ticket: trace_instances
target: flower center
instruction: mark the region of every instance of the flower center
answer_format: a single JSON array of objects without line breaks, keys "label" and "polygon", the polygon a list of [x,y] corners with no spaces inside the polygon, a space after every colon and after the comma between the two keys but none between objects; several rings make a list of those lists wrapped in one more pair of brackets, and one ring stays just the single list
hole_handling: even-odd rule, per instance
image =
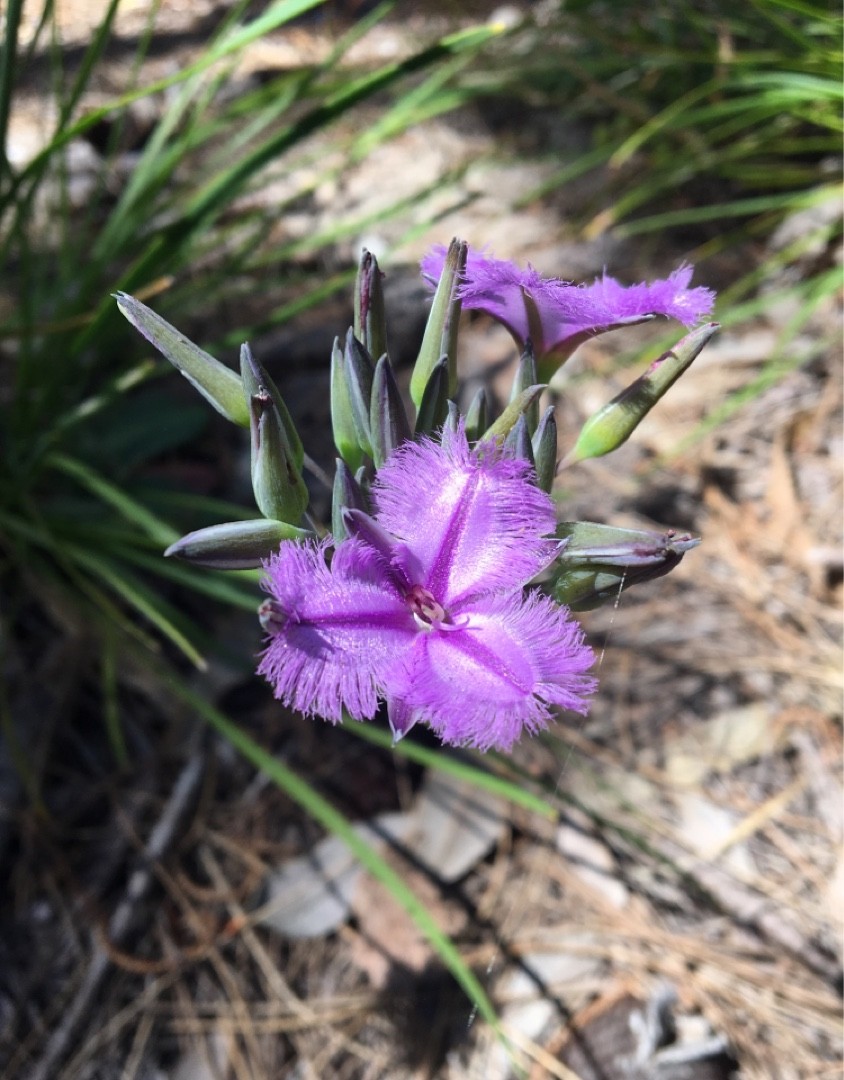
[{"label": "flower center", "polygon": [[418,584],[411,587],[406,595],[406,600],[416,622],[420,629],[430,630],[445,621],[447,617],[445,610],[437,601],[429,590]]}]

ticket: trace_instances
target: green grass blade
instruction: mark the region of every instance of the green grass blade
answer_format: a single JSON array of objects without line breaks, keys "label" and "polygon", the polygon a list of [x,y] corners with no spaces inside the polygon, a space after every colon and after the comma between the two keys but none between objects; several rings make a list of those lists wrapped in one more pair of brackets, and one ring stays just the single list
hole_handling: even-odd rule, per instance
[{"label": "green grass blade", "polygon": [[115,639],[112,635],[105,635],[102,640],[100,661],[101,689],[103,705],[103,711],[109,743],[119,769],[125,769],[129,763],[129,757],[120,717],[117,672],[117,651]]},{"label": "green grass blade", "polygon": [[178,532],[114,484],[104,478],[82,462],[61,454],[52,454],[48,460],[49,465],[74,479],[89,491],[115,510],[128,521],[134,524],[163,549],[178,540]]},{"label": "green grass blade", "polygon": [[[117,627],[152,655],[158,650],[158,642],[143,630],[107,596],[95,581],[90,578],[73,557],[73,549],[66,544],[62,537],[52,534],[40,524],[25,520],[20,515],[6,514],[0,508],[0,529],[6,531],[7,537],[0,531],[0,541],[12,544],[17,536],[46,553],[48,557],[42,561],[41,583],[48,582],[68,595],[68,601],[74,608],[83,610],[88,616],[88,610],[78,602],[82,596],[90,603],[90,615],[109,633]],[[18,564],[31,568],[34,560],[31,556],[18,556]],[[60,579],[60,572],[65,575],[70,585]]]},{"label": "green grass blade", "polygon": [[[264,14],[245,27],[204,51],[198,60],[173,74],[142,87],[119,96],[112,101],[87,113],[74,123],[56,131],[52,140],[27,166],[16,180],[18,185],[38,178],[44,167],[68,143],[111,115],[122,110],[134,102],[160,93],[205,71],[226,57],[237,53],[260,37],[310,10],[323,4],[326,0],[283,0],[268,7]],[[19,4],[23,0],[10,0]]]},{"label": "green grass blade", "polygon": [[835,189],[824,187],[805,191],[753,197],[709,206],[700,206],[646,216],[618,226],[615,235],[625,238],[665,229],[679,225],[711,221],[718,221],[733,217],[747,217],[767,212],[774,212],[780,215],[788,211],[812,206],[827,200]]},{"label": "green grass blade", "polygon": [[7,0],[4,24],[4,36],[0,53],[0,197],[3,192],[10,167],[7,155],[7,136],[17,63],[18,37],[23,6],[23,0]]},{"label": "green grass blade", "polygon": [[318,67],[318,72],[331,72],[336,70],[339,63],[352,47],[360,41],[396,7],[396,0],[385,0],[369,12],[362,13],[344,33],[339,36],[333,47]]},{"label": "green grass blade", "polygon": [[111,546],[110,550],[125,561],[205,596],[221,604],[255,613],[261,600],[261,595],[258,589],[261,574],[257,571],[217,572],[194,568],[157,555],[147,553],[135,548],[117,544]]},{"label": "green grass blade", "polygon": [[[495,27],[481,27],[453,34],[408,58],[385,65],[374,72],[348,81],[297,121],[271,137],[225,171],[209,180],[189,202],[181,218],[159,234],[121,280],[119,287],[126,291],[146,282],[154,269],[169,265],[175,251],[183,247],[192,236],[210,223],[223,207],[229,204],[258,170],[313,132],[323,129],[344,115],[349,109],[407,77],[464,51],[476,51],[499,32]],[[110,310],[105,301],[93,323],[73,346],[79,349],[97,334]]]},{"label": "green grass blade", "polygon": [[67,555],[96,579],[104,583],[131,608],[141,615],[181,652],[194,666],[203,671],[207,669],[207,662],[185,633],[176,623],[180,620],[178,614],[172,607],[145,584],[137,580],[122,566],[118,567],[114,562],[100,554],[69,544],[64,546]]},{"label": "green grass blade", "polygon": [[306,135],[328,126],[351,108],[410,74],[424,70],[435,63],[467,50],[475,51],[495,36],[496,30],[482,27],[453,34],[406,59],[388,64],[373,72],[348,81],[297,122],[268,140],[226,173],[211,180],[196,196],[186,211],[185,222],[180,224],[180,229],[193,229],[232,197],[256,171]]},{"label": "green grass blade", "polygon": [[462,958],[450,938],[441,930],[423,902],[371,845],[359,837],[346,817],[314,788],[256,742],[227,717],[190,688],[179,677],[173,676],[167,681],[170,691],[193,709],[246,759],[267,776],[283,791],[329,832],[341,839],[367,871],[389,890],[394,899],[407,912],[479,1012],[503,1041],[498,1016],[482,985]]},{"label": "green grass blade", "polygon": [[41,795],[41,786],[39,777],[33,767],[32,755],[27,752],[21,743],[7,692],[7,683],[5,679],[0,679],[0,729],[9,758],[18,775],[29,800],[43,820],[49,817],[46,806]]},{"label": "green grass blade", "polygon": [[110,0],[108,7],[97,25],[94,35],[84,54],[73,86],[62,104],[57,123],[57,130],[61,130],[69,121],[82,95],[88,87],[93,70],[102,58],[110,37],[120,0]]},{"label": "green grass blade", "polygon": [[[99,390],[80,402],[72,406],[62,415],[57,418],[51,430],[45,433],[36,445],[40,449],[56,440],[74,426],[87,420],[101,412],[131,390],[172,370],[168,365],[151,360],[145,360],[110,380]],[[33,456],[41,456],[37,453]]]},{"label": "green grass blade", "polygon": [[145,505],[162,509],[166,514],[183,515],[188,516],[192,522],[199,517],[203,525],[222,521],[245,520],[255,518],[255,509],[236,504],[228,500],[194,493],[163,489],[156,487],[144,492]]},{"label": "green grass blade", "polygon": [[502,797],[512,803],[548,819],[556,820],[557,810],[542,797],[535,794],[503,776],[495,775],[478,765],[468,763],[441,750],[433,750],[414,743],[411,738],[406,738],[393,745],[392,737],[389,733],[371,725],[349,721],[347,727],[356,737],[418,763],[468,782],[485,791]]}]

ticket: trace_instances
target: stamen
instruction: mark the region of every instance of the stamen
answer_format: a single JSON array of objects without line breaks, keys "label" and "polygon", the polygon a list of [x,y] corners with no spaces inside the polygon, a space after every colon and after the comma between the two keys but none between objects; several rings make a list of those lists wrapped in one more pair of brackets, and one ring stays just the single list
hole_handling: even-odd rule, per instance
[{"label": "stamen", "polygon": [[413,585],[406,596],[407,601],[417,625],[422,629],[430,629],[435,626],[443,625],[447,617],[445,610],[428,590],[420,585]]},{"label": "stamen", "polygon": [[289,617],[277,601],[269,599],[261,603],[258,609],[258,619],[263,630],[269,634],[279,634],[285,629],[289,621]]}]

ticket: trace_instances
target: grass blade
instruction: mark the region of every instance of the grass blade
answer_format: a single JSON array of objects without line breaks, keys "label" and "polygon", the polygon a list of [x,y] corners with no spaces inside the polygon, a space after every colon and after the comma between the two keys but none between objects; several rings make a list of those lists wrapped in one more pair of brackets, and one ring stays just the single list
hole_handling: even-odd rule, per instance
[{"label": "grass blade", "polygon": [[483,1017],[503,1040],[497,1014],[483,987],[460,955],[452,941],[439,927],[425,905],[371,845],[359,837],[346,817],[314,788],[256,742],[227,717],[185,684],[181,679],[171,676],[167,683],[173,694],[190,706],[247,760],[266,775],[283,791],[329,832],[341,839],[369,873],[385,886],[394,898],[406,911]]},{"label": "grass blade", "polygon": [[558,811],[543,798],[524,788],[522,779],[517,784],[503,776],[495,775],[480,766],[447,754],[440,750],[429,749],[413,742],[411,737],[403,739],[394,745],[391,734],[369,724],[349,721],[346,726],[356,737],[425,766],[472,783],[479,788],[504,798],[512,803],[548,819],[555,820]]},{"label": "grass blade", "polygon": [[3,42],[0,51],[0,194],[2,191],[5,179],[10,170],[10,166],[7,155],[7,136],[17,61],[18,37],[23,6],[23,0],[7,0]]},{"label": "grass blade", "polygon": [[121,489],[104,478],[82,462],[61,454],[54,454],[47,460],[51,466],[76,480],[85,488],[115,510],[128,521],[140,528],[148,537],[163,548],[168,547],[178,539],[178,532]]},{"label": "grass blade", "polygon": [[69,557],[99,580],[103,582],[119,597],[152,625],[184,655],[193,665],[203,672],[207,667],[207,662],[177,623],[180,619],[178,614],[172,607],[145,584],[140,582],[123,567],[119,567],[106,557],[73,545],[66,545],[65,549]]},{"label": "grass blade", "polygon": [[110,635],[105,635],[102,640],[100,661],[101,683],[104,716],[109,743],[119,769],[125,769],[129,763],[129,756],[120,718],[117,672],[117,651],[115,639]]}]

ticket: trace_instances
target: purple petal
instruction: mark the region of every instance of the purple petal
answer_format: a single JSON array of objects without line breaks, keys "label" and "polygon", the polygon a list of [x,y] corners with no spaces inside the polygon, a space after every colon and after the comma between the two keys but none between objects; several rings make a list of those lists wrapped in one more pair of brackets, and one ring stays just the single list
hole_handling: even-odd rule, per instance
[{"label": "purple petal", "polygon": [[[461,305],[467,309],[482,310],[506,326],[522,348],[530,336],[537,355],[542,355],[542,341],[537,341],[537,326],[531,326],[530,312],[525,303],[525,291],[529,294],[538,309],[542,327],[547,316],[542,314],[549,305],[553,310],[553,297],[547,296],[551,282],[544,280],[532,267],[522,270],[511,262],[487,257],[470,246],[463,283],[460,289]],[[423,275],[436,285],[442,272],[446,248],[437,245],[422,260],[421,267]]]},{"label": "purple petal", "polygon": [[406,710],[431,727],[445,743],[488,749],[509,750],[524,732],[533,733],[548,726],[553,717],[553,706],[585,713],[588,707],[587,697],[595,690],[596,681],[585,673],[595,660],[591,649],[585,645],[579,625],[568,618],[568,612],[547,598],[535,594],[524,601],[521,594],[479,603],[465,629],[419,634],[415,649],[390,671],[388,692],[402,699]]},{"label": "purple petal", "polygon": [[392,697],[388,699],[388,720],[393,736],[394,745],[402,739],[413,727],[419,718],[418,714],[412,708],[404,699]]},{"label": "purple petal", "polygon": [[520,588],[548,563],[554,552],[553,542],[543,538],[555,528],[553,501],[530,480],[531,468],[524,462],[505,457],[495,447],[486,447],[480,455],[469,448],[462,426],[457,432],[444,431],[441,445],[427,440],[402,446],[379,471],[374,493],[379,524],[407,545],[407,573],[424,586],[450,611],[458,608],[473,596]]},{"label": "purple petal", "polygon": [[[689,327],[710,312],[714,302],[714,292],[704,287],[688,289],[693,270],[687,266],[675,270],[667,279],[625,287],[607,275],[588,286],[579,286],[557,279],[543,278],[532,267],[522,270],[511,262],[495,259],[470,249],[461,294],[463,308],[484,311],[505,325],[522,348],[530,336],[538,358],[557,350],[566,342],[573,346],[588,337],[656,315],[671,316]],[[422,273],[435,283],[442,269],[444,249],[434,248],[422,261]]]},{"label": "purple petal", "polygon": [[710,313],[714,303],[715,295],[713,291],[704,287],[688,288],[694,269],[687,265],[677,269],[666,279],[624,287],[612,277],[605,276],[580,290],[598,305],[603,306],[607,316],[616,320],[652,314],[672,317],[687,326],[691,326]]},{"label": "purple petal", "polygon": [[319,715],[335,723],[341,720],[344,706],[353,719],[369,719],[375,714],[385,674],[410,648],[418,632],[406,604],[393,586],[378,554],[353,539],[338,545],[329,570],[325,560],[327,545],[285,542],[265,565],[264,589],[272,596],[274,616],[266,622],[270,637],[257,671],[272,683],[276,697],[305,715]]}]

